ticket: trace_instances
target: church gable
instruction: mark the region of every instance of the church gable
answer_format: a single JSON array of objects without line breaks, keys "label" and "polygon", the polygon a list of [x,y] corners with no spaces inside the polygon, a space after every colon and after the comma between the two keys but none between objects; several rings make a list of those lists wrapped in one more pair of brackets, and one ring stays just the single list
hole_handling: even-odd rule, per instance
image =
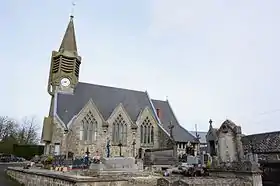
[{"label": "church gable", "polygon": [[105,121],[104,120],[102,116],[99,112],[93,101],[92,102],[91,98],[81,111],[77,114],[76,118],[73,122],[75,126],[69,126],[70,129],[75,129],[79,136],[80,140],[88,144],[94,143],[98,138],[98,135],[102,133],[102,126]]},{"label": "church gable", "polygon": [[157,120],[156,120],[154,115],[152,111],[149,107],[145,107],[139,114],[136,121],[137,126],[138,126],[148,117],[151,121],[152,123],[156,125],[157,124]]},{"label": "church gable", "polygon": [[159,125],[157,121],[154,116],[153,111],[148,107],[146,107],[139,115],[137,120],[136,123],[138,127],[138,135],[140,138],[140,143],[142,147],[151,147],[158,146],[158,137]]},{"label": "church gable", "polygon": [[128,124],[129,124],[129,126],[133,128],[137,128],[137,127],[133,122],[125,109],[122,103],[120,103],[114,110],[111,114],[109,118],[107,119],[107,123],[110,125],[119,117],[121,116],[124,121]]},{"label": "church gable", "polygon": [[128,145],[128,139],[130,139],[132,138],[131,133],[132,129],[136,129],[137,127],[133,122],[127,113],[121,102],[114,110],[109,118],[108,118],[107,122],[109,126],[109,133],[111,137],[112,143],[112,145],[117,145],[121,143],[124,146]]}]

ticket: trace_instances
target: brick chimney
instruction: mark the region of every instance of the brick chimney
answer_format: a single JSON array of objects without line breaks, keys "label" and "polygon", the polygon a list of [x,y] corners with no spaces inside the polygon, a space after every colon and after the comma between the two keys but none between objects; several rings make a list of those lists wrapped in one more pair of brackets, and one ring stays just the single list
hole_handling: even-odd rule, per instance
[{"label": "brick chimney", "polygon": [[157,108],[156,111],[158,117],[161,121],[161,113],[160,108]]}]

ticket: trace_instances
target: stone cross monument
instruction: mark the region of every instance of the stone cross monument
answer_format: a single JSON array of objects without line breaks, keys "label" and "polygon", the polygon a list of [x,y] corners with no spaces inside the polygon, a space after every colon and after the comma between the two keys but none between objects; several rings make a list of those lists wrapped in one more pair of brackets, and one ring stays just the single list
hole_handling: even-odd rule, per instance
[{"label": "stone cross monument", "polygon": [[108,137],[107,142],[106,149],[107,151],[107,155],[106,153],[108,159],[110,156],[110,139]]},{"label": "stone cross monument", "polygon": [[170,130],[170,136],[173,141],[174,139],[173,132],[174,124],[173,126],[172,121],[170,121],[170,123],[168,127]]},{"label": "stone cross monument", "polygon": [[172,122],[171,120],[168,128],[170,129],[170,137],[172,142],[173,150],[173,157],[176,158],[177,158],[177,147],[176,143],[174,139],[173,133],[174,125],[173,126]]}]

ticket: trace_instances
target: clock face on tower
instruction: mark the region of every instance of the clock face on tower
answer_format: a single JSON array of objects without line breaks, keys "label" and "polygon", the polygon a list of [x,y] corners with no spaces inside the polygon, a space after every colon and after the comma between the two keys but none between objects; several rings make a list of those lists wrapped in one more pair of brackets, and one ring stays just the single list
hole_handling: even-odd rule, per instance
[{"label": "clock face on tower", "polygon": [[70,84],[70,80],[68,78],[64,78],[60,80],[62,81],[60,82],[63,87],[68,87]]}]

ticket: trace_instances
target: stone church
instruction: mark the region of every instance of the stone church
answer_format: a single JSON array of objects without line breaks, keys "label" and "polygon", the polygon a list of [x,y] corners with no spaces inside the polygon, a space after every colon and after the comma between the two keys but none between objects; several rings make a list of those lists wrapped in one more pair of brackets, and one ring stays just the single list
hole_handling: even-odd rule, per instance
[{"label": "stone church", "polygon": [[106,152],[107,143],[110,143],[111,156],[134,156],[142,157],[145,149],[158,148],[163,148],[169,146],[171,137],[182,147],[187,143],[195,144],[197,139],[181,126],[176,118],[168,100],[155,100],[150,98],[148,92],[125,89],[81,82],[79,80],[80,67],[82,59],[78,52],[75,35],[73,17],[71,16],[69,23],[61,43],[59,50],[52,52],[48,85],[48,92],[51,97],[51,102],[48,117],[44,118],[42,137],[42,141],[45,145],[45,154],[69,154],[70,152],[76,156],[84,155],[87,150],[92,154],[97,152],[103,156]]}]

